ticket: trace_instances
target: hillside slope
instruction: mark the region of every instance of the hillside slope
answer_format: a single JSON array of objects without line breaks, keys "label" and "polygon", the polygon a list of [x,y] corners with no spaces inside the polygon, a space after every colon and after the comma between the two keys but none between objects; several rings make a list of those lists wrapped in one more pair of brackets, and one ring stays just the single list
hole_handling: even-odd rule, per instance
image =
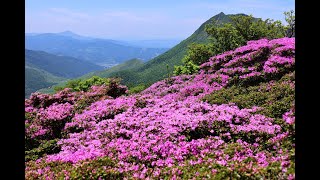
[{"label": "hillside slope", "polygon": [[26,66],[25,69],[25,98],[27,98],[29,97],[31,93],[35,92],[40,89],[45,88],[47,88],[61,82],[66,80],[66,78],[59,77],[55,76],[48,72],[43,70],[28,66]]},{"label": "hillside slope", "polygon": [[[131,70],[141,66],[143,65],[143,62],[141,60],[137,59],[131,59],[133,60],[129,60],[123,63],[112,67],[107,70],[96,71],[86,74],[74,79],[88,79],[91,77],[96,76],[104,78],[109,77],[123,77],[126,79],[130,79],[130,74]],[[66,85],[66,83],[67,82],[63,81],[51,87],[47,88],[39,89],[39,92],[52,94],[53,93],[55,92],[54,88],[55,86],[59,86],[62,87]]]},{"label": "hillside slope", "polygon": [[94,71],[101,70],[104,68],[101,66],[99,66],[92,63],[71,57],[63,56],[59,56],[45,52],[41,51],[35,51],[26,49],[25,52],[25,61],[26,65],[40,69],[44,70],[56,76],[67,78],[73,78],[78,77],[85,74]]},{"label": "hillside slope", "polygon": [[271,40],[263,39],[255,41],[249,41],[246,46],[211,57],[201,68],[198,74],[177,76],[157,82],[139,94],[111,97],[106,95],[112,92],[124,92],[124,87],[114,84],[110,86],[93,86],[89,92],[71,92],[69,88],[54,95],[35,94],[25,102],[26,116],[26,179],[41,179],[47,177],[54,179],[64,178],[77,179],[122,179],[126,178],[147,179],[234,179],[295,179],[295,110],[294,106],[295,86],[295,38],[282,38]]},{"label": "hillside slope", "polygon": [[110,68],[106,70],[97,71],[89,73],[81,77],[82,78],[88,78],[94,76],[104,77],[117,76],[117,73],[120,72],[137,68],[143,65],[143,61],[142,61],[138,59],[133,59],[126,61],[123,63]]},{"label": "hillside slope", "polygon": [[25,97],[27,97],[32,93],[41,89],[46,89],[55,85],[59,83],[65,82],[68,78],[75,78],[83,75],[93,71],[102,70],[103,67],[81,60],[71,57],[63,56],[59,56],[51,54],[41,51],[26,50],[25,51]]}]

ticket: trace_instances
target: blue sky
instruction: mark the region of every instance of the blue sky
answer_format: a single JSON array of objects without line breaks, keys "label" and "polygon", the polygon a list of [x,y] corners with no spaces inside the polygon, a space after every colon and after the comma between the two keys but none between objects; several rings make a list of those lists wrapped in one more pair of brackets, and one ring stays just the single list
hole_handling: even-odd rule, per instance
[{"label": "blue sky", "polygon": [[228,14],[242,13],[251,14],[255,17],[259,17],[263,19],[269,18],[284,21],[283,11],[295,10],[295,4],[294,0],[199,0],[26,0],[25,30],[27,33],[60,32],[69,30],[81,35],[104,38],[115,39],[184,39],[191,35],[201,24],[213,16],[221,12]]}]

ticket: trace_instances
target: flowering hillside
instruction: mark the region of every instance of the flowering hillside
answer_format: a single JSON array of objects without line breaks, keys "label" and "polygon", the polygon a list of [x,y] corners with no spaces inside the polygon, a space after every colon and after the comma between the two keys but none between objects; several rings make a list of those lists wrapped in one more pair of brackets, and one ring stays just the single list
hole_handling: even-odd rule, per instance
[{"label": "flowering hillside", "polygon": [[73,92],[68,88],[54,95],[34,94],[25,101],[26,121],[26,179],[77,179],[81,178],[90,179],[223,179],[294,179],[295,137],[294,92],[295,38],[280,38],[282,39],[249,41],[247,45],[210,58],[208,62],[202,64],[198,74],[177,76],[157,82],[141,93],[130,95],[126,95],[126,87],[116,84],[112,86],[93,86],[89,92]]}]

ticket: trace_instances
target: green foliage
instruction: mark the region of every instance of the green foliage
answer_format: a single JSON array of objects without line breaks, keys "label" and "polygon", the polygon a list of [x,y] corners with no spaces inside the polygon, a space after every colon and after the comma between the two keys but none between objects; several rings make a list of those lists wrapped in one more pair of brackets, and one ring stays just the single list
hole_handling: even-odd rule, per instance
[{"label": "green foliage", "polygon": [[267,19],[264,21],[261,19],[254,19],[251,15],[249,16],[237,16],[231,17],[233,25],[239,35],[240,36],[244,39],[244,43],[241,44],[244,45],[247,41],[252,40],[257,40],[263,38],[273,39],[277,38],[284,37],[284,27],[281,22],[282,21],[275,21],[271,19]]},{"label": "green foliage", "polygon": [[[175,179],[177,174],[179,178],[176,179],[208,179],[221,180],[244,179],[251,179],[255,180],[264,179],[288,179],[288,175],[294,173],[295,168],[294,163],[290,163],[287,172],[282,171],[281,165],[279,162],[275,162],[269,163],[267,167],[263,168],[256,168],[258,163],[256,159],[251,157],[246,159],[241,162],[233,161],[232,160],[228,161],[226,166],[222,166],[214,161],[219,157],[213,154],[208,154],[203,157],[203,162],[208,162],[208,158],[213,161],[210,163],[190,164],[188,161],[192,160],[195,161],[198,159],[192,157],[184,162],[184,166],[173,165],[175,166],[165,168],[163,172],[161,172],[159,179]],[[238,143],[231,143],[227,145],[222,147],[221,147],[226,155],[233,157],[236,152],[243,152],[243,150]],[[248,167],[248,162],[252,162],[252,167]],[[228,168],[228,166],[233,168]]]},{"label": "green foliage", "polygon": [[56,91],[59,91],[64,89],[66,88],[70,88],[74,91],[83,91],[85,92],[89,90],[91,86],[96,85],[101,85],[106,84],[104,85],[109,85],[110,81],[111,80],[107,78],[103,78],[96,76],[94,76],[88,79],[76,79],[68,81],[66,85],[64,86],[58,86],[54,87],[55,92]]},{"label": "green foliage", "polygon": [[93,71],[101,70],[104,68],[103,67],[92,63],[87,61],[85,61],[71,57],[65,56],[60,56],[52,54],[43,51],[39,51],[27,50],[26,48],[25,53],[25,60],[26,64],[32,67],[44,70],[54,75],[59,77],[70,78],[75,78],[90,72]]},{"label": "green foliage", "polygon": [[55,139],[51,140],[45,140],[40,143],[39,147],[33,149],[28,151],[25,151],[25,160],[26,162],[31,160],[35,160],[39,159],[39,158],[44,156],[50,154],[58,153],[60,151],[60,147],[57,145],[58,139]]},{"label": "green foliage", "polygon": [[196,66],[192,61],[188,61],[190,62],[187,62],[183,65],[178,66],[174,66],[174,75],[186,74],[190,75],[191,74],[197,73],[200,68],[197,64]]},{"label": "green foliage", "polygon": [[147,85],[142,83],[136,86],[130,87],[129,90],[129,94],[134,94],[142,92],[144,90],[150,86]]},{"label": "green foliage", "polygon": [[26,67],[25,65],[25,98],[29,98],[30,94],[42,88],[46,88],[56,84],[65,80],[65,78],[58,77],[48,72],[37,68],[31,67],[27,65]]},{"label": "green foliage", "polygon": [[280,20],[275,21],[271,19],[266,19],[268,20],[262,21],[263,20],[258,21],[258,23],[253,24],[254,28],[258,29],[262,29],[261,32],[261,38],[264,37],[269,39],[273,39],[285,37],[285,27]]},{"label": "green foliage", "polygon": [[171,75],[169,70],[169,66],[170,65],[166,64],[167,74],[167,78],[170,79]]},{"label": "green foliage", "polygon": [[188,46],[188,50],[187,54],[183,59],[182,61],[185,63],[190,62],[192,62],[197,65],[200,65],[207,61],[212,55],[216,53],[213,52],[213,48],[211,44],[205,45],[207,44],[200,44],[192,43],[192,44]]},{"label": "green foliage", "polygon": [[115,163],[107,157],[103,157],[93,160],[86,160],[79,162],[75,165],[69,162],[55,162],[47,163],[44,161],[37,163],[35,161],[31,161],[27,163],[30,169],[46,168],[48,169],[46,174],[40,175],[34,171],[30,171],[26,176],[27,179],[45,179],[46,177],[50,177],[53,179],[66,179],[67,177],[71,180],[82,179],[123,179],[124,174],[118,172],[112,169]]},{"label": "green foliage", "polygon": [[[206,26],[206,31],[212,38],[213,42],[212,47],[214,48],[215,54],[216,54],[230,50],[234,49],[242,45],[246,42],[243,36],[242,37],[236,27],[230,23],[222,24],[224,25],[219,26],[215,23],[213,23]],[[209,58],[204,61],[204,62],[208,60]]]},{"label": "green foliage", "polygon": [[147,101],[143,98],[137,98],[135,104],[135,106],[141,108],[145,108],[147,104]]},{"label": "green foliage", "polygon": [[286,27],[286,36],[289,37],[295,37],[295,14],[294,10],[292,10],[290,11],[284,12],[285,18],[285,19],[288,24]]},{"label": "green foliage", "polygon": [[97,95],[97,96],[90,97],[86,97],[78,100],[75,105],[75,112],[78,113],[82,113],[84,109],[90,105],[94,102],[98,100],[100,97],[101,99],[101,95]]},{"label": "green foliage", "polygon": [[267,19],[263,21],[262,19],[255,19],[252,15],[248,16],[243,15],[231,16],[232,22],[221,25],[216,24],[218,23],[211,23],[206,26],[206,30],[216,45],[217,51],[219,53],[234,49],[240,46],[245,45],[247,41],[253,40],[257,40],[262,38],[266,38],[271,39],[280,38],[285,36],[284,30],[284,26],[282,25],[281,21],[275,21],[271,19]]},{"label": "green foliage", "polygon": [[203,100],[208,102],[212,104],[226,104],[232,102],[236,104],[239,108],[250,108],[254,106],[258,106],[263,108],[260,113],[273,118],[282,118],[282,114],[289,111],[292,106],[293,106],[295,94],[294,87],[290,83],[292,79],[292,74],[287,74],[279,81],[272,84],[266,83],[260,83],[259,85],[246,87],[242,86],[238,86],[234,85],[228,88],[222,88],[221,90],[213,92],[212,94],[205,96]]},{"label": "green foliage", "polygon": [[127,94],[127,87],[125,86],[120,85],[120,83],[121,79],[119,78],[114,78],[110,79],[106,79],[108,83],[108,87],[106,88],[108,88],[107,95],[112,97],[115,98],[116,98],[124,94]]},{"label": "green foliage", "polygon": [[200,44],[192,43],[192,44],[188,46],[188,49],[187,54],[182,60],[182,62],[185,64],[181,66],[174,66],[174,73],[175,75],[186,74],[192,74],[199,71],[199,65],[200,65],[208,60],[214,54],[212,46],[212,44],[207,45],[205,44]]}]

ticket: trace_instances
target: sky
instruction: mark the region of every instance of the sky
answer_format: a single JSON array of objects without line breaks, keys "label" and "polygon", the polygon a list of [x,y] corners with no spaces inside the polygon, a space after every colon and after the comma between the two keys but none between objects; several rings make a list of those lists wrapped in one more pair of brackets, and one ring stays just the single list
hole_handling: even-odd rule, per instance
[{"label": "sky", "polygon": [[213,16],[221,12],[228,14],[244,13],[256,17],[264,19],[269,18],[285,22],[283,12],[295,9],[295,0],[195,0],[25,0],[25,33],[55,33],[69,30],[80,35],[101,38],[125,40],[170,39],[184,39],[190,36],[200,25]]}]

